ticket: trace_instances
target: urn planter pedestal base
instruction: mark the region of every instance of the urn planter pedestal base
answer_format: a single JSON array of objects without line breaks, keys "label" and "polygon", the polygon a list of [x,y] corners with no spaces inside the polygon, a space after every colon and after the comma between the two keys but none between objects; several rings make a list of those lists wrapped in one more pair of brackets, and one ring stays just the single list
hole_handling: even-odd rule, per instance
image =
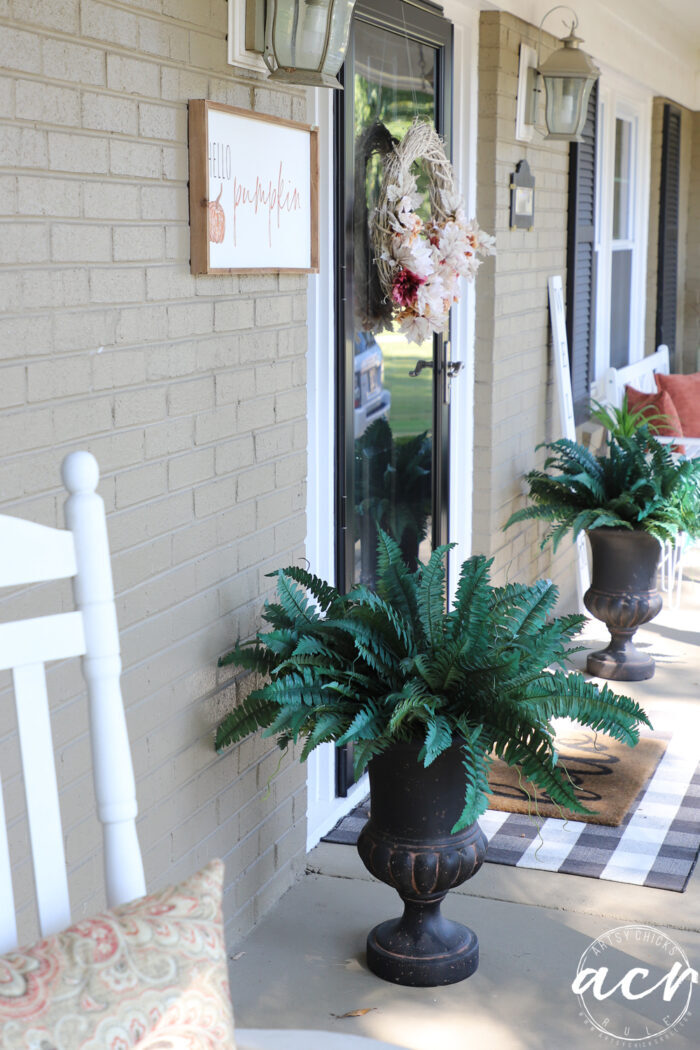
[{"label": "urn planter pedestal base", "polygon": [[651,678],[655,670],[654,658],[641,652],[634,646],[632,639],[638,627],[654,618],[662,608],[662,598],[655,585],[661,550],[659,541],[648,533],[638,530],[602,528],[587,532],[592,552],[592,585],[583,597],[585,606],[593,616],[606,624],[612,639],[605,649],[589,654],[586,669],[589,674],[614,681],[639,681]]},{"label": "urn planter pedestal base", "polygon": [[634,631],[616,633],[610,627],[611,641],[606,648],[589,654],[587,658],[586,669],[588,674],[609,680],[624,681],[641,681],[653,677],[655,670],[655,661],[650,655],[640,652],[631,641]]},{"label": "urn planter pedestal base", "polygon": [[469,977],[478,968],[479,952],[477,936],[472,930],[441,915],[440,906],[449,889],[464,882],[481,868],[488,842],[477,822],[452,836],[450,829],[457,821],[464,805],[465,779],[462,749],[453,745],[426,769],[418,760],[419,744],[398,744],[370,762],[370,818],[360,834],[357,848],[363,862],[372,875],[396,889],[404,904],[403,916],[381,923],[370,932],[367,941],[367,962],[369,969],[384,980],[415,987],[431,987],[455,983]]},{"label": "urn planter pedestal base", "polygon": [[431,987],[456,983],[472,975],[478,967],[479,957],[478,937],[470,928],[446,918],[440,914],[440,901],[428,906],[406,900],[403,917],[381,923],[370,932],[367,939],[367,962],[371,971],[384,980],[415,987]]}]

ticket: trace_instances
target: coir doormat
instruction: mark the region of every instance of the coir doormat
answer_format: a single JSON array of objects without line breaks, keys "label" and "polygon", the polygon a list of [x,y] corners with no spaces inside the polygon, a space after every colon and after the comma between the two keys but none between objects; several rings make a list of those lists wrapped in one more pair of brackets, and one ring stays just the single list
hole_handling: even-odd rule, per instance
[{"label": "coir doormat", "polygon": [[648,782],[667,746],[667,741],[653,737],[643,737],[634,748],[604,735],[585,730],[578,730],[557,738],[558,766],[569,780],[578,800],[592,812],[586,815],[562,809],[543,791],[520,776],[518,770],[497,759],[493,761],[489,775],[491,792],[490,809],[517,813],[534,814],[540,817],[555,817],[611,826],[619,826],[643,786]]},{"label": "coir doormat", "polygon": [[[489,840],[486,862],[553,871],[682,892],[686,887],[700,850],[700,772],[695,734],[677,732],[672,737],[648,783],[639,791],[619,825],[611,826],[550,818],[541,819],[523,814],[490,810],[478,820]],[[369,814],[368,798],[337,824],[324,841],[354,845]]]}]

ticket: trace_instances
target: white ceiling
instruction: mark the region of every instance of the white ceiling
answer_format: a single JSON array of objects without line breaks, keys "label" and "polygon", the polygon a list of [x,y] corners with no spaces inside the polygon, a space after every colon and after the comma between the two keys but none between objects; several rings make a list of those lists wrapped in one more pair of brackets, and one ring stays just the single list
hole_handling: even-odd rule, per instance
[{"label": "white ceiling", "polygon": [[662,8],[675,20],[679,31],[690,34],[700,53],[700,0],[654,0],[654,7]]},{"label": "white ceiling", "polygon": [[[599,64],[618,71],[653,93],[667,97],[694,110],[700,110],[700,0],[572,0],[571,6],[579,17],[578,33],[584,40],[583,47]],[[553,0],[480,0],[480,8],[499,8],[509,11],[537,27],[543,17],[554,5]],[[571,19],[566,10],[550,13],[543,28],[556,36],[564,37]]]}]

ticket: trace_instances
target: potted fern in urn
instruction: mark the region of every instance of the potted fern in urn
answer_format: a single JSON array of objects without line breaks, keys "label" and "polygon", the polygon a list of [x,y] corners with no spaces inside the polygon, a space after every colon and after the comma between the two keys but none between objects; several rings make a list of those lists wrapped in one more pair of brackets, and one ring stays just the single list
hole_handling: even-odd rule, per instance
[{"label": "potted fern in urn", "polygon": [[575,615],[551,619],[558,592],[551,582],[495,587],[489,582],[490,561],[476,555],[463,563],[452,609],[446,610],[444,546],[434,551],[428,564],[411,572],[396,541],[379,530],[377,589],[359,585],[344,594],[297,566],[277,571],[278,602],[267,604],[263,615],[269,628],[219,661],[258,672],[270,679],[223,719],[215,743],[220,751],[259,728],[276,737],[281,748],[303,739],[302,760],[321,743],[353,744],[356,774],[369,767],[372,814],[357,843],[361,858],[372,874],[396,888],[406,904],[403,917],[380,924],[368,935],[367,958],[370,969],[385,980],[417,986],[448,984],[467,978],[478,966],[478,940],[471,930],[440,915],[440,904],[449,889],[473,875],[483,863],[487,842],[477,822],[489,804],[488,768],[493,753],[515,767],[563,806],[586,813],[557,764],[551,720],[562,715],[634,745],[646,716],[637,703],[564,670],[569,644],[584,619]]},{"label": "potted fern in urn", "polygon": [[608,428],[607,450],[599,456],[572,440],[561,439],[544,446],[548,453],[543,468],[528,472],[530,505],[512,514],[505,527],[531,518],[550,523],[540,547],[551,542],[555,551],[563,536],[587,533],[592,555],[592,581],[583,601],[589,611],[607,625],[612,640],[605,649],[588,655],[587,672],[606,679],[637,682],[654,676],[654,658],[637,650],[632,640],[638,627],[656,617],[663,603],[656,584],[662,542],[677,543],[680,533],[692,539],[700,535],[700,459],[684,459],[656,439],[653,431],[662,418],[641,410],[631,411],[625,401],[620,409],[597,406],[591,417]]}]

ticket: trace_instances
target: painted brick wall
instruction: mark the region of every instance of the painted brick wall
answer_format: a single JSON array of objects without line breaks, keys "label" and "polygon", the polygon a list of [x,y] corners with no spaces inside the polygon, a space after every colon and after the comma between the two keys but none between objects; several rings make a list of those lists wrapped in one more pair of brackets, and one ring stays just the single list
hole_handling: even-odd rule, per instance
[{"label": "painted brick wall", "polygon": [[[556,555],[538,550],[542,529],[536,525],[513,526],[505,535],[501,529],[511,513],[524,504],[522,475],[542,460],[536,444],[559,436],[551,366],[547,284],[549,275],[561,274],[565,286],[568,182],[568,144],[545,141],[539,130],[530,144],[515,141],[515,120],[520,42],[536,47],[538,30],[513,16],[491,10],[480,15],[477,215],[482,226],[497,235],[497,255],[493,263],[483,267],[477,280],[477,322],[476,326],[474,550],[494,556],[497,577],[528,582],[541,575],[553,578],[560,588],[562,605],[571,605],[575,593],[572,548],[566,540]],[[510,231],[510,178],[519,160],[526,158],[536,179],[534,231]],[[544,33],[543,57],[556,42]],[[539,127],[543,127],[543,105],[541,101]]]},{"label": "painted brick wall", "polygon": [[[252,633],[271,583],[264,574],[303,555],[305,534],[306,412],[306,279],[293,275],[191,277],[189,272],[187,99],[202,97],[297,119],[305,118],[304,94],[270,89],[256,74],[234,73],[226,63],[227,0],[2,0],[0,9],[0,510],[51,525],[63,525],[59,465],[68,450],[87,447],[99,460],[111,542],[125,670],[123,682],[141,813],[139,828],[150,888],[184,876],[215,855],[227,861],[226,909],[230,939],[246,931],[293,881],[304,853],[305,772],[290,754],[281,761],[273,744],[252,738],[221,759],[212,752],[212,728],[236,699],[236,682],[216,671],[216,659],[236,637]],[[91,791],[84,702],[78,670],[60,666],[51,672],[55,733],[74,906],[80,914],[101,906],[99,834],[95,818],[84,816],[85,795]],[[30,895],[26,834],[21,823],[22,789],[8,696],[2,695],[0,762],[12,832],[20,904]],[[28,908],[22,916],[22,937],[34,935]],[[39,600],[32,593],[22,599],[27,611]]]}]

